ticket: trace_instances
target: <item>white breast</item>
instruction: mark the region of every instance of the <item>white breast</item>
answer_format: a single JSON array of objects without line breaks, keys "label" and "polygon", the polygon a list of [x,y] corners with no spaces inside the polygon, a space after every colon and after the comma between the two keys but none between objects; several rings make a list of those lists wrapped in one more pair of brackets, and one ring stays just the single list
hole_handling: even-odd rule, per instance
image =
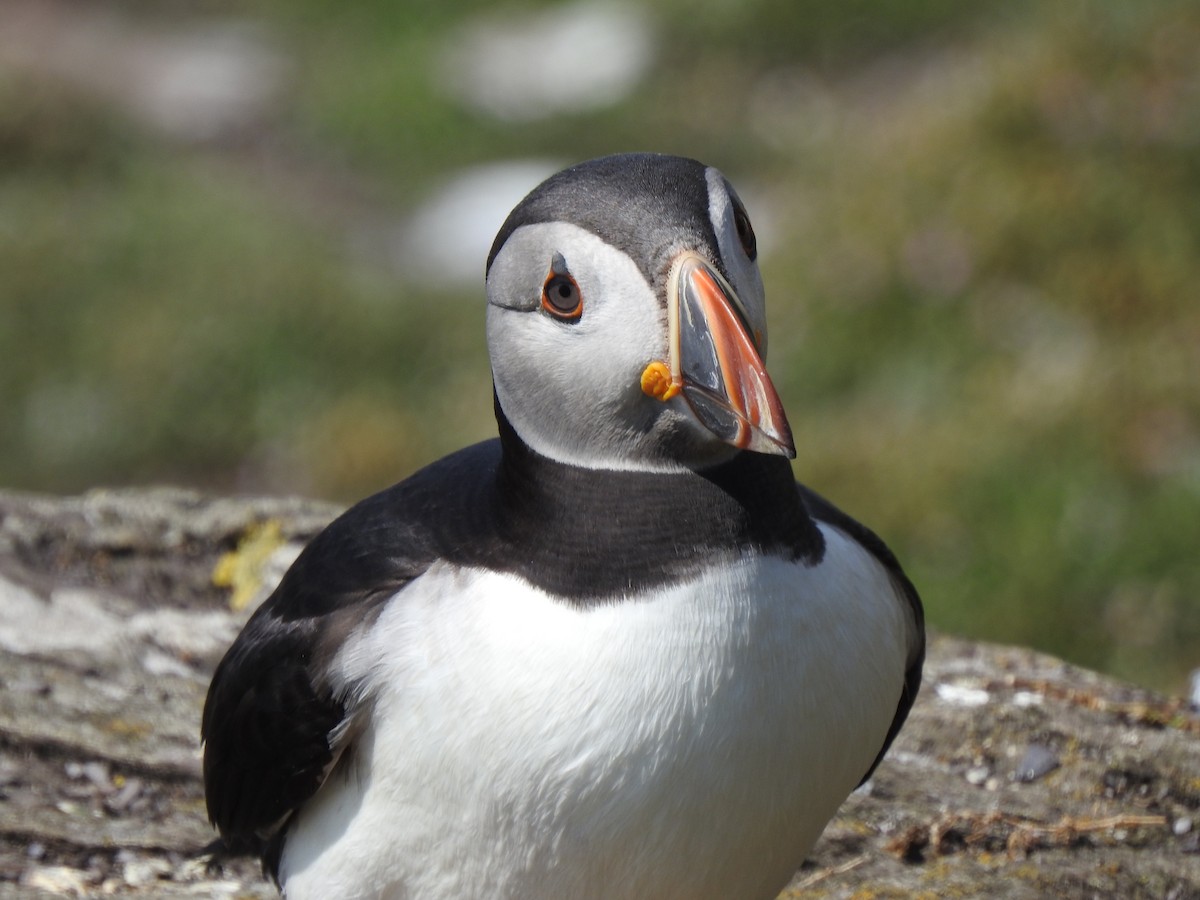
[{"label": "white breast", "polygon": [[371,722],[355,743],[351,763],[335,774],[292,826],[281,867],[287,897],[511,898],[771,898],[784,886],[842,800],[863,776],[881,746],[901,691],[910,621],[882,566],[838,531],[826,528],[827,552],[813,569],[771,558],[750,558],[645,598],[579,610],[508,576],[439,565],[400,594],[367,632],[351,639],[337,662],[345,685],[363,685]]}]

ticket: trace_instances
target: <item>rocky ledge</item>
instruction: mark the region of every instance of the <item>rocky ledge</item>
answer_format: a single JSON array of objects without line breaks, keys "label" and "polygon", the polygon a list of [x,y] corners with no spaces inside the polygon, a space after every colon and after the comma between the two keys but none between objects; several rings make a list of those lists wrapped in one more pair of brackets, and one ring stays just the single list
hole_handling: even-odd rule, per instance
[{"label": "rocky ledge", "polygon": [[[96,491],[75,499],[0,493],[0,898],[45,896],[274,897],[250,859],[213,859],[204,853],[214,836],[206,821],[199,772],[198,720],[210,672],[246,617],[302,547],[338,510],[329,505],[293,499],[212,498],[177,490]],[[906,728],[871,782],[849,799],[783,897],[1107,897],[1200,898],[1200,720],[1184,701],[1141,690],[1032,651],[933,636],[923,690]]]}]

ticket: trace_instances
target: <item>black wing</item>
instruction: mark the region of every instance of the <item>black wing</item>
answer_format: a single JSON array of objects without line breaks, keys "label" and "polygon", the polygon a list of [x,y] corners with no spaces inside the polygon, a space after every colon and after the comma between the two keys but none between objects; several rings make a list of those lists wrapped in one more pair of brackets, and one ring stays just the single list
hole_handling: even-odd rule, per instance
[{"label": "black wing", "polygon": [[884,756],[903,725],[916,698],[920,685],[925,652],[925,635],[923,606],[916,588],[908,578],[893,553],[874,532],[842,511],[816,492],[802,484],[796,483],[802,502],[813,518],[837,528],[861,544],[885,566],[893,580],[899,587],[910,608],[916,627],[916,641],[909,649],[904,685],[897,708],[882,746],[860,784],[869,779]]},{"label": "black wing", "polygon": [[268,868],[276,874],[278,842],[264,846],[262,841],[282,832],[288,816],[320,789],[354,729],[346,727],[355,713],[329,682],[329,666],[348,636],[360,625],[370,622],[397,592],[428,569],[447,545],[458,543],[480,485],[488,483],[499,455],[495,440],[463,450],[351,508],[319,534],[302,552],[274,592],[254,614],[214,672],[202,717],[205,793],[210,819],[230,846],[249,846],[265,854]]}]

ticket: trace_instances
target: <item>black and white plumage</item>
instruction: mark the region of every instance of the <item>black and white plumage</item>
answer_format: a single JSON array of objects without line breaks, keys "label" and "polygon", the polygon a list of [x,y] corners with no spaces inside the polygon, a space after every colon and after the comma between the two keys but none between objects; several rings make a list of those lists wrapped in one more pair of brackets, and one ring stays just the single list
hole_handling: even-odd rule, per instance
[{"label": "black and white plumage", "polygon": [[227,839],[262,840],[266,863],[289,897],[770,898],[782,889],[841,802],[874,769],[904,721],[919,685],[924,646],[922,604],[894,557],[873,533],[794,480],[787,458],[795,454],[786,417],[762,362],[766,341],[764,298],[749,219],[722,174],[692,160],[642,154],[604,158],[568,169],[540,185],[509,215],[488,259],[486,308],[500,438],[463,449],[353,507],[311,542],[229,651],[214,675],[202,721],[209,816]]}]

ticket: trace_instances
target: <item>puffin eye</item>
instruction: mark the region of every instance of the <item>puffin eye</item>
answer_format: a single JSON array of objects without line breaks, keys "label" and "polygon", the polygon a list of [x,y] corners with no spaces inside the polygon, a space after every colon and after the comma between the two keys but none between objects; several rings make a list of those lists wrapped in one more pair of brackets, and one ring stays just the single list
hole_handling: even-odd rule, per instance
[{"label": "puffin eye", "polygon": [[541,301],[543,309],[554,317],[565,320],[577,320],[582,313],[582,298],[580,290],[573,277],[566,273],[559,273],[552,270],[544,284]]},{"label": "puffin eye", "polygon": [[734,203],[734,222],[741,245],[749,260],[754,261],[757,255],[756,238],[747,213],[740,203]]}]

